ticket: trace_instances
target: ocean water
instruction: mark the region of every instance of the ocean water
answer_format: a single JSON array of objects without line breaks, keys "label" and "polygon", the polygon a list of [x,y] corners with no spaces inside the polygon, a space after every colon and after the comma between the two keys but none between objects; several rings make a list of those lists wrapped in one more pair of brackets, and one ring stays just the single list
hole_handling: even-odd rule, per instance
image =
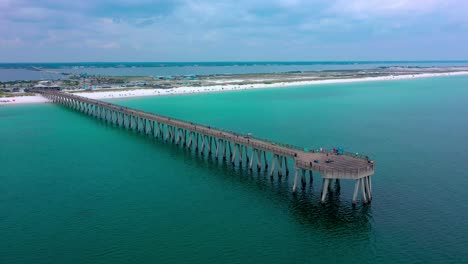
[{"label": "ocean water", "polygon": [[245,169],[218,162],[171,145],[109,125],[61,106],[46,104],[0,108],[0,263],[322,263],[468,263],[468,196],[466,191],[468,187],[468,76],[447,77],[396,81],[321,85],[277,89],[242,91],[211,94],[113,100],[119,104],[167,115],[303,146],[329,147],[342,146],[346,149],[369,154],[376,160],[376,173],[373,177],[374,200],[370,206],[351,207],[353,182],[342,180],[341,191],[330,194],[325,205],[319,204],[320,180],[317,174],[313,185],[299,190],[296,196],[291,194],[291,177],[272,180],[264,174],[250,173]]},{"label": "ocean water", "polygon": [[271,73],[299,71],[359,70],[398,66],[405,67],[468,67],[468,61],[327,61],[321,61],[311,62],[303,61],[295,62],[290,62],[114,62],[58,63],[0,63],[0,81],[31,80],[52,79],[65,78],[66,76],[60,74],[56,74],[34,71],[32,67],[48,69],[54,72],[63,73],[100,75],[121,76],[169,76],[192,75],[233,74],[266,73]]},{"label": "ocean water", "polygon": [[37,80],[64,79],[65,77],[64,75],[58,74],[53,74],[44,72],[36,71],[31,70],[23,68],[4,68],[0,67],[0,82],[6,82],[22,80],[24,81]]}]

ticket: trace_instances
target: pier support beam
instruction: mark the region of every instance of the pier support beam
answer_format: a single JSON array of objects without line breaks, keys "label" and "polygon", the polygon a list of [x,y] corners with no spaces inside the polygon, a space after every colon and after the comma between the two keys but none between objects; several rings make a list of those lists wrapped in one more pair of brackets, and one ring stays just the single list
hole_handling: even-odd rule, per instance
[{"label": "pier support beam", "polygon": [[281,158],[278,154],[276,157],[277,157],[278,171],[278,176],[281,177],[282,177],[283,170],[282,165],[282,159],[283,161],[282,156]]},{"label": "pier support beam", "polygon": [[296,191],[297,185],[298,176],[299,172],[299,168],[298,170],[296,167],[295,172],[293,187],[293,193],[297,192]]},{"label": "pier support beam", "polygon": [[369,202],[371,202],[372,198],[372,194],[370,190],[370,186],[369,181],[370,176],[367,176],[363,178],[365,182],[366,191]]},{"label": "pier support beam", "polygon": [[223,140],[223,152],[222,150],[223,154],[223,161],[226,161],[227,144],[227,142]]},{"label": "pier support beam", "polygon": [[301,179],[302,187],[305,187],[306,185],[305,170],[303,169],[301,169]]},{"label": "pier support beam", "polygon": [[238,144],[237,147],[239,154],[239,166],[242,166],[243,158],[243,146]]},{"label": "pier support beam", "polygon": [[221,140],[219,139],[217,140],[215,140],[216,145],[215,158],[217,160],[218,160],[219,154],[219,149],[221,145]]},{"label": "pier support beam", "polygon": [[261,168],[261,161],[262,163],[261,158],[261,150],[256,150],[257,156],[257,171],[260,172]]},{"label": "pier support beam", "polygon": [[235,164],[236,154],[236,150],[237,144],[235,144],[234,146],[233,153],[231,150],[231,162],[234,166]]},{"label": "pier support beam", "polygon": [[[252,149],[250,160],[249,169],[251,172],[252,170],[254,159],[254,157],[255,149]],[[247,156],[247,153],[246,154]]]},{"label": "pier support beam", "polygon": [[322,193],[321,202],[324,203],[325,201],[326,196],[328,191],[328,186],[330,181],[327,177],[327,179],[325,179]]},{"label": "pier support beam", "polygon": [[276,155],[273,155],[271,162],[272,164],[271,168],[270,177],[273,177],[275,167],[275,163]]},{"label": "pier support beam", "polygon": [[359,188],[360,180],[359,179],[355,181],[355,186],[353,195],[353,199],[352,201],[353,205],[356,205],[357,198],[359,190]]},{"label": "pier support beam", "polygon": [[362,177],[360,180],[361,184],[361,188],[363,197],[363,202],[366,203],[367,203],[366,191],[365,188],[366,190],[365,185],[365,181]]}]

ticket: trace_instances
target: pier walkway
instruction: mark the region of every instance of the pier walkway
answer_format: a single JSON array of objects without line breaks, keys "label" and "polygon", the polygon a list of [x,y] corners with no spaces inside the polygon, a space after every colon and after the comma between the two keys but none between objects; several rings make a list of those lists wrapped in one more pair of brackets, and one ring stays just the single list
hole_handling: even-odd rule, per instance
[{"label": "pier walkway", "polygon": [[275,142],[195,123],[133,109],[60,91],[37,90],[34,91],[55,102],[121,127],[143,133],[162,140],[171,142],[189,149],[194,149],[202,154],[214,155],[216,159],[222,159],[241,166],[245,164],[251,171],[255,166],[258,171],[265,170],[272,176],[276,175],[281,178],[284,174],[289,175],[289,166],[293,166],[294,176],[293,192],[297,190],[299,176],[304,187],[307,183],[306,174],[309,173],[309,182],[312,183],[314,172],[320,174],[323,179],[322,195],[321,199],[323,203],[334,179],[339,185],[339,179],[346,179],[355,180],[355,186],[353,196],[354,205],[361,190],[363,203],[371,202],[372,196],[372,188],[371,177],[374,173],[374,163],[369,161],[368,157],[350,153],[316,152],[306,151],[302,148]]}]

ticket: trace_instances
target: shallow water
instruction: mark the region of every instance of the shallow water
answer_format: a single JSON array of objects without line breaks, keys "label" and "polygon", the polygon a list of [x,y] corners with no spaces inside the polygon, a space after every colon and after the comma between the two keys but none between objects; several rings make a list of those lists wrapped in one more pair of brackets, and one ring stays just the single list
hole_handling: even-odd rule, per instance
[{"label": "shallow water", "polygon": [[322,85],[283,89],[255,90],[209,94],[113,100],[120,104],[198,122],[307,147],[329,147],[342,146],[347,150],[365,153],[376,159],[376,174],[373,178],[374,199],[372,205],[351,207],[353,182],[342,181],[340,192],[331,194],[325,206],[319,203],[320,179],[317,174],[314,185],[291,195],[291,177],[272,181],[268,176],[214,161],[176,147],[108,125],[63,107],[49,104],[0,108],[0,180],[0,263],[280,263],[326,261],[353,263],[371,262],[394,263],[434,262],[459,263],[468,261],[468,225],[465,220],[468,216],[468,157],[466,136],[468,132],[468,76],[457,76],[414,80]]}]

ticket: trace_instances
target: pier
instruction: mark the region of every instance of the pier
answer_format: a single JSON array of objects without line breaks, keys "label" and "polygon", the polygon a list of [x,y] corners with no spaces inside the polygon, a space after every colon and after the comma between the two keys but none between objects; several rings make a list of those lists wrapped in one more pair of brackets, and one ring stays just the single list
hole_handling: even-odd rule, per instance
[{"label": "pier", "polygon": [[332,183],[336,182],[338,187],[340,180],[355,180],[355,186],[352,201],[355,205],[361,192],[363,203],[369,203],[372,199],[372,184],[371,177],[374,173],[374,163],[370,161],[368,157],[352,153],[331,151],[307,151],[302,148],[221,129],[129,108],[64,92],[47,90],[36,90],[36,92],[58,104],[63,105],[117,126],[150,136],[156,139],[171,143],[211,156],[217,160],[221,159],[234,165],[245,166],[250,170],[265,171],[272,177],[278,177],[289,176],[291,170],[294,174],[292,191],[296,192],[298,185],[306,186],[308,177],[310,185],[314,180],[314,175],[320,175],[322,179],[322,188],[321,201],[325,203],[328,192],[332,190]]}]

